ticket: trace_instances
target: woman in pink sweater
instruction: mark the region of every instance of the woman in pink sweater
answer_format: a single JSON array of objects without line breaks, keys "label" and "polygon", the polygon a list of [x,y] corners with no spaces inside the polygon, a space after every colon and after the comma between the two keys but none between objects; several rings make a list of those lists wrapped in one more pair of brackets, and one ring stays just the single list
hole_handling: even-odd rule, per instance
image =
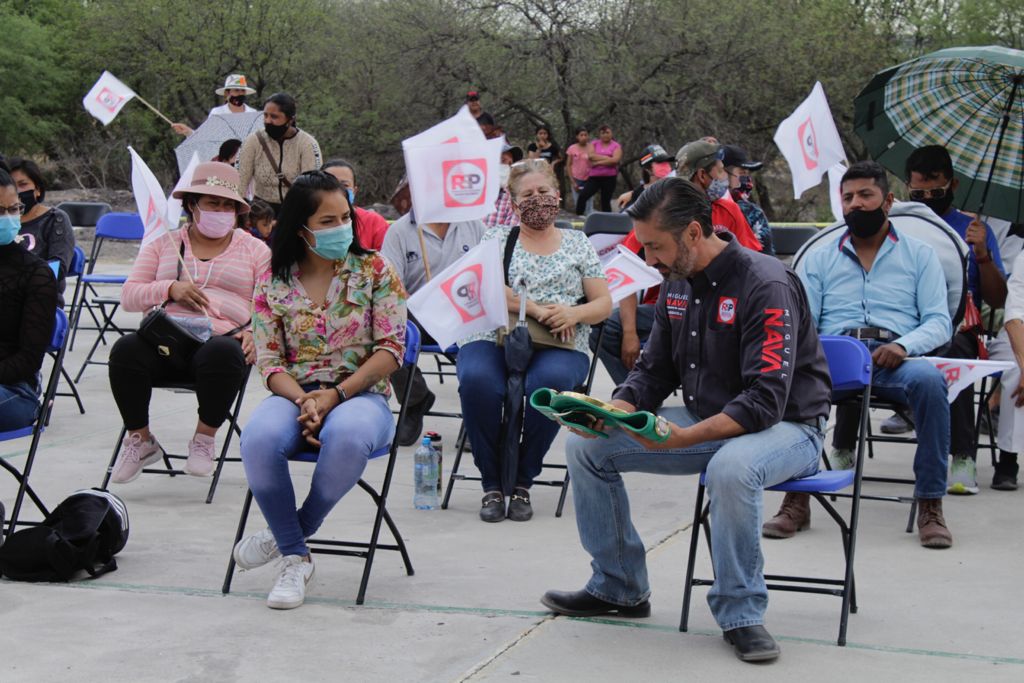
[{"label": "woman in pink sweater", "polygon": [[148,409],[154,383],[169,382],[194,382],[198,401],[198,420],[194,436],[189,442],[185,472],[198,476],[209,476],[214,470],[214,436],[227,417],[244,375],[255,359],[255,348],[249,327],[255,282],[269,267],[270,251],[266,245],[245,231],[234,230],[238,215],[250,210],[239,192],[239,174],[233,167],[216,161],[197,165],[190,186],[173,194],[182,200],[189,222],[179,231],[161,236],[143,247],[122,290],[122,307],[127,311],[145,312],[164,304],[168,315],[206,340],[191,358],[182,362],[162,355],[136,332],[121,337],[112,347],[108,366],[111,389],[127,430],[111,479],[117,484],[133,481],[145,466],[162,458],[165,453],[149,429]]}]

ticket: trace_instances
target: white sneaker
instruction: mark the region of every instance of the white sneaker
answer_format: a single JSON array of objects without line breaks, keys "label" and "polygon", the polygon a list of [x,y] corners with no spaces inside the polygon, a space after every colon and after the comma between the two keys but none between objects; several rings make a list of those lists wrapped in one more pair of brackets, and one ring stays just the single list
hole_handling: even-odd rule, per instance
[{"label": "white sneaker", "polygon": [[279,575],[267,599],[267,606],[273,609],[293,609],[303,605],[306,586],[314,574],[314,566],[311,559],[307,562],[301,555],[289,555],[281,558]]},{"label": "white sneaker", "polygon": [[133,482],[141,473],[143,468],[161,459],[165,453],[154,437],[144,441],[139,433],[129,433],[124,437],[120,452],[112,470],[111,481],[119,484]]},{"label": "white sneaker", "polygon": [[203,477],[211,476],[215,468],[215,442],[213,438],[197,434],[187,444],[188,456],[184,468],[186,474]]},{"label": "white sneaker", "polygon": [[232,553],[237,566],[244,570],[250,570],[264,565],[276,558],[280,557],[280,551],[271,530],[268,528],[262,531],[244,538],[236,544]]}]

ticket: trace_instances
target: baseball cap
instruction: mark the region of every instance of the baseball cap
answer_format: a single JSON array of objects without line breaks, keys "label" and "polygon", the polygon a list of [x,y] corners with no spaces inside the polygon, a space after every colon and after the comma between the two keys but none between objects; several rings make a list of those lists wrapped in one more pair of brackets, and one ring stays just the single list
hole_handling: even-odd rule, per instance
[{"label": "baseball cap", "polygon": [[667,162],[673,159],[660,144],[651,144],[644,148],[643,152],[639,160],[640,165],[644,167],[657,162]]},{"label": "baseball cap", "polygon": [[523,151],[520,147],[505,143],[502,148],[502,154],[506,153],[510,153],[513,159],[513,163],[516,163],[522,160],[524,155]]},{"label": "baseball cap", "polygon": [[713,165],[715,161],[724,159],[724,151],[721,145],[703,140],[697,140],[686,144],[680,148],[676,155],[676,162],[677,172],[679,176],[688,178],[699,169],[705,169]]},{"label": "baseball cap", "polygon": [[479,92],[475,90],[471,90],[466,93],[466,101],[475,100],[479,100]]},{"label": "baseball cap", "polygon": [[745,149],[741,147],[733,145],[723,145],[724,154],[723,163],[725,167],[739,167],[751,171],[759,171],[763,166],[763,162],[750,160]]}]

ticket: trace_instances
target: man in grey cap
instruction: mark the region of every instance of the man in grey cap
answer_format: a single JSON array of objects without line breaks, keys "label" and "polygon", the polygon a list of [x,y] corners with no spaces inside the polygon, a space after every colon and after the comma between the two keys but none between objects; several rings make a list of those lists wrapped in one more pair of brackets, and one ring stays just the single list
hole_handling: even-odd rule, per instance
[{"label": "man in grey cap", "polygon": [[725,199],[729,189],[728,175],[723,162],[725,154],[723,146],[706,138],[685,144],[676,154],[676,166],[677,176],[691,181],[705,191],[712,204],[712,224],[715,232],[727,231],[735,235],[740,245],[758,251],[762,251],[761,245],[739,207],[731,198]]},{"label": "man in grey cap", "polygon": [[[482,221],[476,220],[452,223],[437,223],[417,224],[413,211],[410,211],[392,224],[385,237],[381,252],[395,267],[402,282],[409,294],[415,293],[435,274],[452,264],[479,243],[486,228]],[[436,397],[429,389],[421,372],[415,367],[412,373],[403,367],[391,376],[398,397],[404,396],[405,381],[413,381],[407,417],[398,427],[398,443],[404,447],[415,444],[423,430],[423,416],[433,405]],[[424,331],[422,344],[436,343]]]}]

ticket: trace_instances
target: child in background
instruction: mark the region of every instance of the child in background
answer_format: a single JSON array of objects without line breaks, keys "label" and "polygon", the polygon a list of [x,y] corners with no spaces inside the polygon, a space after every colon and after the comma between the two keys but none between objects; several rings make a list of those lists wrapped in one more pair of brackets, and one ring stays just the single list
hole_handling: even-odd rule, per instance
[{"label": "child in background", "polygon": [[254,199],[251,204],[250,212],[247,216],[248,218],[247,228],[251,234],[269,245],[271,241],[271,236],[276,222],[274,212],[271,206],[263,200],[258,199]]}]

